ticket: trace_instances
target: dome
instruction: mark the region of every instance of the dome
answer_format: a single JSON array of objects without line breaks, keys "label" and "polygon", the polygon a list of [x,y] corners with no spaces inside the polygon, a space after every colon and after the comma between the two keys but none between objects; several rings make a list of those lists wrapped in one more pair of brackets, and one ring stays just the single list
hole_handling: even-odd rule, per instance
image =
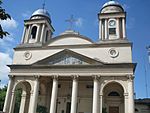
[{"label": "dome", "polygon": [[116,1],[108,1],[110,2],[106,2],[103,6],[104,7],[111,5],[117,5],[122,6]]},{"label": "dome", "polygon": [[34,11],[32,15],[32,17],[38,16],[42,16],[50,18],[50,15],[47,10],[43,9],[39,9],[35,11]]},{"label": "dome", "polygon": [[111,1],[107,2],[102,6],[101,13],[113,13],[120,12],[124,12],[124,10],[122,6],[116,1]]}]

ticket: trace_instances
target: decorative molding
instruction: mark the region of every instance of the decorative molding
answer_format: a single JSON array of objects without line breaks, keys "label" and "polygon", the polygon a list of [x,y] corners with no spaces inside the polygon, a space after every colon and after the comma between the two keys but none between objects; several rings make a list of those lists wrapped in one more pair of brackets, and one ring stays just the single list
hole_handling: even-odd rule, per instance
[{"label": "decorative molding", "polygon": [[134,75],[130,74],[128,74],[127,76],[126,74],[128,81],[133,81],[134,79]]},{"label": "decorative molding", "polygon": [[118,50],[114,49],[116,48],[111,48],[109,51],[109,53],[110,57],[114,58],[118,57],[119,53]]},{"label": "decorative molding", "polygon": [[32,55],[32,53],[28,51],[27,50],[24,54],[25,60],[27,60],[31,59]]}]

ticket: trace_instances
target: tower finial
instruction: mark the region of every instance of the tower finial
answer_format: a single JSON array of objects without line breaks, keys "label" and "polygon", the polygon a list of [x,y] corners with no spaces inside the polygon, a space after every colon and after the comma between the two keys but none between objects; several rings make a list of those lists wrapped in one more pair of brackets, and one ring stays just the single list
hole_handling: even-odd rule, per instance
[{"label": "tower finial", "polygon": [[45,9],[45,0],[43,0],[43,4],[42,5],[43,7],[41,8]]}]

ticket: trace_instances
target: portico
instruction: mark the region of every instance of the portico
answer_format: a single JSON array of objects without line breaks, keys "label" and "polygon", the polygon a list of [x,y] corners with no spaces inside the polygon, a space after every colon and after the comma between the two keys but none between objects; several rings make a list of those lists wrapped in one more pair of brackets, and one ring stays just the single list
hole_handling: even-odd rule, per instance
[{"label": "portico", "polygon": [[[113,76],[111,72],[103,72],[102,66],[94,65],[87,67],[82,66],[70,66],[66,69],[62,67],[57,69],[56,67],[50,72],[45,71],[46,68],[42,69],[39,67],[41,74],[33,72],[35,67],[37,71],[38,66],[30,68],[30,65],[26,70],[22,70],[22,75],[16,70],[10,73],[10,81],[11,85],[7,85],[14,88],[9,90],[10,95],[7,99],[11,98],[10,106],[7,105],[4,107],[9,109],[9,113],[13,113],[14,107],[15,99],[15,89],[20,86],[22,89],[22,96],[20,109],[20,113],[27,113],[36,112],[37,107],[38,105],[45,106],[49,113],[58,112],[56,113],[63,112],[67,112],[68,110],[73,113],[79,112],[83,112],[102,113],[102,109],[105,108],[109,109],[114,104],[115,100],[114,100],[110,101],[111,103],[107,99],[117,97],[116,99],[121,97],[121,100],[117,100],[119,102],[117,106],[119,110],[123,113],[133,113],[124,109],[130,107],[128,103],[132,101],[133,97],[127,92],[128,88],[132,88],[131,77],[130,72],[125,74],[126,68],[124,68],[124,71],[117,71],[117,66],[113,73]],[[77,72],[73,72],[72,68],[74,68],[76,67]],[[117,89],[110,88],[112,89],[110,90],[106,87],[113,87]],[[114,92],[119,94],[117,95],[113,95]],[[63,68],[64,73],[60,73]],[[107,70],[111,70],[110,66]],[[27,69],[31,73],[27,73]],[[127,85],[126,81],[130,81]],[[90,106],[87,110],[86,106]],[[96,70],[95,67],[100,67]],[[112,95],[108,94],[112,93]],[[91,70],[90,72],[87,71]],[[117,84],[118,86],[114,85]],[[24,69],[24,67],[21,68]],[[121,80],[124,79],[124,81]],[[119,67],[122,65],[118,66]]]}]

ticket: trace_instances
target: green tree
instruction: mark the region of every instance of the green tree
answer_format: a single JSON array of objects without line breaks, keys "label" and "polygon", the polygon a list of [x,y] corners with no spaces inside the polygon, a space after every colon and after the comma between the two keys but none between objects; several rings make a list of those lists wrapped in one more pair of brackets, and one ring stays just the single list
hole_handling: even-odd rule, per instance
[{"label": "green tree", "polygon": [[3,109],[5,99],[7,88],[7,86],[4,86],[4,88],[0,88],[0,111],[4,110]]},{"label": "green tree", "polygon": [[[7,20],[7,19],[11,19],[11,16],[7,13],[6,12],[4,8],[2,8],[1,4],[2,6],[2,0],[0,0],[0,21]],[[0,38],[3,39],[5,35],[6,36],[10,34],[6,31],[4,31],[0,23]]]},{"label": "green tree", "polygon": [[14,113],[19,113],[20,106],[21,100],[22,89],[20,88],[18,89],[15,90],[15,95],[16,99],[15,97],[15,102]]}]

